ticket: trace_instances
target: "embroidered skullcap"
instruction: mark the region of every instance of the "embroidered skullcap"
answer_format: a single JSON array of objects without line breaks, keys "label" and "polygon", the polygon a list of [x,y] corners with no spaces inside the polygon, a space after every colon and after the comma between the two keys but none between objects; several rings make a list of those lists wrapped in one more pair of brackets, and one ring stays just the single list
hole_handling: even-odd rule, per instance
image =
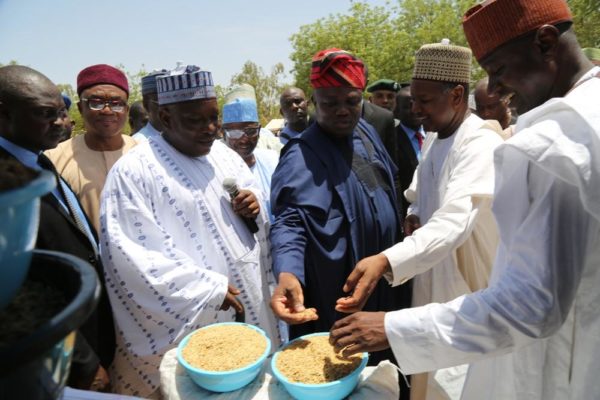
[{"label": "embroidered skullcap", "polygon": [[157,92],[156,77],[170,73],[165,69],[160,70],[155,70],[141,79],[141,89],[142,95],[151,94],[156,94]]},{"label": "embroidered skullcap", "polygon": [[245,98],[253,100],[256,102],[256,96],[254,87],[246,83],[242,83],[242,84],[231,86],[224,95],[224,103],[226,104],[232,102],[236,99],[241,98]]},{"label": "embroidered skullcap", "polygon": [[316,88],[341,87],[350,87],[364,90],[366,85],[365,66],[361,60],[344,50],[334,48],[319,51],[313,58],[310,79],[311,87]]},{"label": "embroidered skullcap", "polygon": [[71,99],[70,98],[67,94],[63,93],[62,96],[63,100],[65,104],[66,109],[69,110],[72,103]]},{"label": "embroidered skullcap", "polygon": [[243,122],[258,122],[257,104],[254,100],[247,98],[238,98],[223,106],[222,120],[223,124]]},{"label": "embroidered skullcap", "polygon": [[366,88],[367,92],[371,93],[375,91],[381,90],[385,90],[397,92],[400,88],[400,86],[396,81],[389,79],[381,79],[374,82]]},{"label": "embroidered skullcap", "polygon": [[429,44],[424,45],[416,52],[415,59],[415,64],[413,74],[413,79],[431,80],[445,82],[466,83],[470,83],[471,59],[471,50],[467,48],[450,44],[448,39],[443,39],[441,43]]},{"label": "embroidered skullcap", "polygon": [[106,64],[99,64],[87,67],[80,71],[77,77],[77,92],[79,96],[86,89],[90,87],[102,84],[108,84],[116,86],[123,90],[129,95],[129,89],[127,77],[121,70]]},{"label": "embroidered skullcap", "polygon": [[159,76],[156,79],[159,106],[162,105],[197,100],[216,98],[215,90],[211,72],[201,70],[198,66],[190,65],[185,66],[180,66],[165,75]]},{"label": "embroidered skullcap", "polygon": [[546,24],[553,25],[563,22],[572,21],[572,15],[565,0],[488,0],[473,7],[466,12],[462,22],[465,35],[475,57],[478,61],[483,59],[499,46],[533,31]]},{"label": "embroidered skullcap", "polygon": [[600,61],[600,49],[596,48],[585,48],[583,49],[582,49],[585,56],[591,61],[596,61],[596,62]]}]

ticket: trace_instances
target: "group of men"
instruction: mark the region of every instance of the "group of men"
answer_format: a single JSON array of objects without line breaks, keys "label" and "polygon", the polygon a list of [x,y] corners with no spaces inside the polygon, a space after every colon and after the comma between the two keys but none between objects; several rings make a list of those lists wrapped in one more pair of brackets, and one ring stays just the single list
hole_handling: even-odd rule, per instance
[{"label": "group of men", "polygon": [[[308,116],[308,100],[302,90],[288,87],[280,96],[281,112],[287,123],[277,139],[261,129],[255,94],[246,84],[231,89],[219,111],[211,73],[191,64],[154,72],[141,80],[146,122],[132,138],[121,134],[129,112],[127,79],[120,70],[103,64],[82,69],[76,82],[86,132],[59,144],[67,124],[66,105],[56,86],[41,73],[23,66],[0,67],[0,159],[15,159],[33,170],[50,169],[57,177],[57,188],[42,198],[37,247],[71,253],[91,262],[103,283],[100,307],[79,329],[69,385],[160,399],[159,366],[163,355],[194,329],[219,321],[243,320],[264,329],[275,344],[312,332],[330,331],[331,343],[345,355],[369,350],[372,364],[388,358],[410,377],[412,399],[462,398],[531,399],[600,397],[600,385],[593,376],[600,352],[597,284],[600,279],[600,181],[600,111],[596,106],[600,91],[600,70],[585,57],[572,30],[572,17],[564,0],[490,0],[469,9],[462,22],[470,49],[443,41],[418,48],[410,85],[382,79],[368,86],[365,63],[354,54],[338,48],[321,49],[312,59],[310,82],[314,115]],[[472,54],[488,74],[488,80],[475,85],[478,116],[469,111],[469,89]],[[515,126],[510,106],[520,114]],[[364,90],[371,94],[370,101],[363,101]],[[409,398],[403,385],[401,398]]]}]

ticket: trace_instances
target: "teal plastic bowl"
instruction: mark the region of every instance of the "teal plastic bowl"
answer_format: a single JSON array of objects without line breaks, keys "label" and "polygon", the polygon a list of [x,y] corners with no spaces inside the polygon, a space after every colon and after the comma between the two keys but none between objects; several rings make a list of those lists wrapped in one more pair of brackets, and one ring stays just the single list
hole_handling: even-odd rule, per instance
[{"label": "teal plastic bowl", "polygon": [[361,372],[363,371],[368,361],[368,353],[362,353],[362,360],[359,366],[353,372],[339,380],[321,384],[306,384],[289,381],[278,369],[276,365],[277,359],[280,353],[288,346],[297,341],[309,338],[315,336],[329,336],[329,332],[321,332],[302,336],[293,340],[288,343],[275,353],[271,361],[271,369],[274,375],[292,397],[298,400],[339,400],[343,399],[351,393],[358,383]]},{"label": "teal plastic bowl", "polygon": [[[263,330],[255,326],[249,324],[233,322],[212,324],[194,331],[189,334],[180,342],[177,352],[177,357],[179,364],[183,366],[189,376],[196,384],[205,389],[215,392],[228,392],[240,389],[254,380],[260,372],[265,361],[271,350],[271,342],[269,338]],[[259,359],[253,363],[245,367],[235,370],[219,372],[200,369],[192,366],[186,362],[182,355],[182,351],[192,336],[198,331],[213,327],[223,325],[241,325],[252,329],[258,332],[264,337],[267,342],[266,349]]]},{"label": "teal plastic bowl", "polygon": [[38,177],[25,186],[6,191],[0,192],[0,310],[9,304],[22,285],[28,272],[33,250],[37,237],[39,222],[39,213],[40,201],[39,197],[49,192],[55,185],[55,179],[52,173],[43,170]]}]

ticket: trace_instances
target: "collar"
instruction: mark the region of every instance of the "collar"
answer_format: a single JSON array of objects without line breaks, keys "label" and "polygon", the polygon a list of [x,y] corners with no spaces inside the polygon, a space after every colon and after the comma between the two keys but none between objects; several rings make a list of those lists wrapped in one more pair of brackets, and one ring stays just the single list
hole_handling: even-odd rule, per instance
[{"label": "collar", "polygon": [[421,124],[417,130],[410,128],[405,125],[400,121],[399,123],[403,130],[407,133],[408,133],[411,138],[415,137],[415,136],[417,133],[418,132],[421,136],[423,139],[425,136],[423,127]]},{"label": "collar", "polygon": [[16,158],[20,162],[26,166],[35,170],[41,170],[41,168],[37,163],[39,155],[42,153],[40,152],[36,153],[17,145],[10,141],[0,136],[0,146],[2,147]]}]

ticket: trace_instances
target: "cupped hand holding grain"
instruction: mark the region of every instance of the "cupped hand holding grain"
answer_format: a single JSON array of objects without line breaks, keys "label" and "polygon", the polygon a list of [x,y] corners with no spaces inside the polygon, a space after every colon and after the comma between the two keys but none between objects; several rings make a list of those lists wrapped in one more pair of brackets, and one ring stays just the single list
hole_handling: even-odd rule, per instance
[{"label": "cupped hand holding grain", "polygon": [[296,276],[290,273],[282,272],[279,276],[279,282],[271,298],[271,307],[275,315],[280,319],[289,324],[295,325],[318,319],[317,310],[313,308],[306,309],[304,305],[304,299],[302,289],[299,281]]},{"label": "cupped hand holding grain", "polygon": [[371,352],[384,350],[390,347],[385,331],[384,320],[385,316],[385,312],[357,312],[334,323],[330,331],[329,341],[343,357],[348,357],[354,354],[364,352]]}]

